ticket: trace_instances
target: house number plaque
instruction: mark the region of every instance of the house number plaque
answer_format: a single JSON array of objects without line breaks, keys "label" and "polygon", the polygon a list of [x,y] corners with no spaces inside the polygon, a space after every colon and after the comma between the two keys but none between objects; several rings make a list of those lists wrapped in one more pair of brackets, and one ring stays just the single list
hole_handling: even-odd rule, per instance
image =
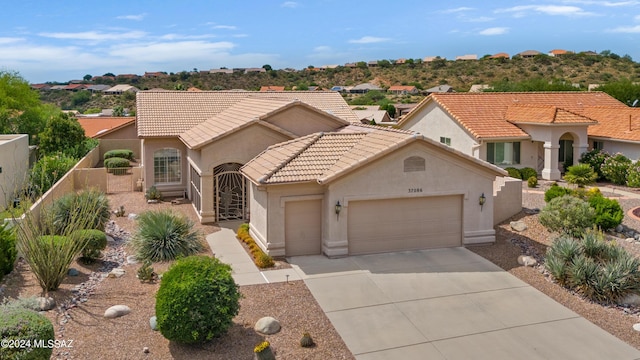
[{"label": "house number plaque", "polygon": [[419,193],[423,191],[422,188],[409,188],[408,191],[410,193]]}]

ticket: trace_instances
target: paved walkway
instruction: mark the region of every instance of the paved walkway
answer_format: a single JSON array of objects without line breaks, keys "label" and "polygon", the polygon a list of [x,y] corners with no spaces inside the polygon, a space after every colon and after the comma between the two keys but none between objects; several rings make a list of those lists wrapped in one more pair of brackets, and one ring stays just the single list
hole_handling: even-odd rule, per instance
[{"label": "paved walkway", "polygon": [[303,280],[348,347],[358,360],[396,359],[452,359],[640,359],[640,352],[483,258],[464,248],[457,248],[356,256],[332,259],[322,256],[290,257],[291,269],[259,271],[235,236],[234,231],[240,223],[225,224],[221,231],[208,235],[207,240],[218,258],[232,266],[234,278],[239,285],[260,284],[291,280]]}]

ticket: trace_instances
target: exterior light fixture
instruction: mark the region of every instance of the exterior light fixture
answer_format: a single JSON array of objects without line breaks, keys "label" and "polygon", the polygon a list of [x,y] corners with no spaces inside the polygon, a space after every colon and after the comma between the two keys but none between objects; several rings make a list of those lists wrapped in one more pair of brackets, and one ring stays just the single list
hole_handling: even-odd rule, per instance
[{"label": "exterior light fixture", "polygon": [[342,209],[342,206],[339,201],[337,201],[335,207],[335,211],[337,218],[338,219],[339,219],[339,215]]},{"label": "exterior light fixture", "polygon": [[483,192],[479,198],[479,204],[481,208],[481,212],[483,207],[483,206],[486,202],[486,198],[484,193]]}]

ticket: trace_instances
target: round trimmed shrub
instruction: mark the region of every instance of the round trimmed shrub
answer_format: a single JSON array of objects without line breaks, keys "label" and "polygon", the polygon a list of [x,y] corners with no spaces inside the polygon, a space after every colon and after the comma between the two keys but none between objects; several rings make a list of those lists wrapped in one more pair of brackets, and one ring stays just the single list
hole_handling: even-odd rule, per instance
[{"label": "round trimmed shrub", "polygon": [[545,193],[544,198],[545,202],[549,202],[554,198],[566,195],[570,195],[574,192],[570,189],[562,186],[557,185],[557,183],[554,183]]},{"label": "round trimmed shrub", "polygon": [[154,262],[170,261],[182,256],[187,256],[194,255],[204,250],[204,246],[199,232],[195,231],[193,222],[187,218],[173,213],[173,212],[165,210],[166,211],[145,211],[137,217],[138,229],[132,238],[131,243],[136,253],[136,257],[142,261],[148,260]]},{"label": "round trimmed shrub", "polygon": [[530,167],[524,167],[526,168],[521,168],[519,171],[521,175],[521,179],[528,179],[532,177],[536,177],[537,179],[537,171],[534,169]]},{"label": "round trimmed shrub", "polygon": [[58,199],[54,203],[51,208],[53,219],[53,224],[56,234],[63,234],[67,235],[76,230],[83,229],[91,229],[104,230],[106,224],[111,217],[109,201],[105,194],[97,190],[92,189],[77,193],[69,193]]},{"label": "round trimmed shrub", "polygon": [[104,156],[104,160],[106,160],[112,158],[122,158],[130,160],[134,160],[134,155],[132,150],[124,149],[115,149],[117,150],[112,150],[105,152]]},{"label": "round trimmed shrub", "polygon": [[[44,341],[45,345],[51,340],[54,340],[54,327],[50,320],[34,311],[22,308],[1,306],[0,309],[0,339],[12,341],[29,341],[33,344],[36,341]],[[18,348],[0,347],[0,359],[15,360],[33,360],[50,359],[53,348],[29,346],[31,347]]]},{"label": "round trimmed shrub", "polygon": [[538,181],[537,176],[532,176],[527,179],[527,183],[529,188],[533,188],[537,187],[538,183]]},{"label": "round trimmed shrub", "polygon": [[126,173],[121,169],[123,168],[127,168],[131,166],[129,160],[124,158],[114,157],[112,158],[106,159],[104,162],[104,166],[106,167],[108,172],[116,175],[120,175]]},{"label": "round trimmed shrub", "polygon": [[184,343],[204,343],[227,332],[232,323],[233,318],[238,314],[240,306],[239,301],[241,295],[231,275],[231,267],[215,258],[204,256],[190,256],[176,261],[162,277],[160,287],[156,295],[156,314],[158,328],[162,335],[169,340]]},{"label": "round trimmed shrub", "polygon": [[591,228],[594,224],[595,214],[595,210],[585,201],[570,195],[566,195],[552,199],[540,212],[539,219],[540,223],[550,231],[557,232],[575,237],[581,236],[587,228]]},{"label": "round trimmed shrub", "polygon": [[604,197],[605,196],[599,195],[591,196],[588,201],[590,205],[595,211],[595,225],[603,230],[607,230],[615,228],[622,222],[624,214],[622,209],[617,200]]},{"label": "round trimmed shrub", "polygon": [[72,236],[74,240],[83,242],[82,258],[86,262],[90,263],[100,258],[101,254],[101,251],[105,249],[107,245],[107,237],[104,231],[93,229],[86,229],[84,230],[79,230],[73,233]]},{"label": "round trimmed shrub", "polygon": [[504,170],[508,172],[508,176],[514,178],[518,179],[522,179],[522,176],[520,172],[521,171],[516,168],[512,167],[508,167],[504,169]]}]

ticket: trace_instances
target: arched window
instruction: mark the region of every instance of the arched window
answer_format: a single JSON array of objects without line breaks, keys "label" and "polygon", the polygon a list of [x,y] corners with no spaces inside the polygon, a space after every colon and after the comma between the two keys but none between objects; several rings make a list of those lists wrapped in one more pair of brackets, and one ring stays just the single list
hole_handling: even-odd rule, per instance
[{"label": "arched window", "polygon": [[404,160],[404,172],[408,172],[425,171],[425,159],[421,157],[416,156],[412,156],[407,158]]},{"label": "arched window", "polygon": [[163,148],[154,152],[154,180],[155,184],[181,183],[181,159],[180,150],[173,148]]}]

